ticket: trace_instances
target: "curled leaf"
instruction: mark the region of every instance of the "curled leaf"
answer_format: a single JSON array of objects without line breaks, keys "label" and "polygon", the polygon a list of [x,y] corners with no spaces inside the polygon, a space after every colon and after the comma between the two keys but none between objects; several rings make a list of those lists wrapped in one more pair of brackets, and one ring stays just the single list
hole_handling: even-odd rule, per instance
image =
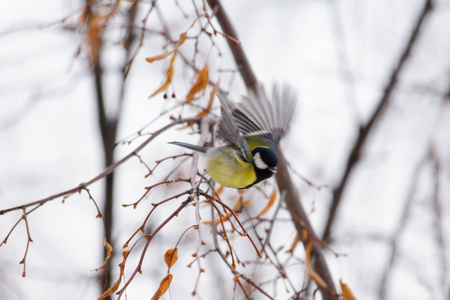
[{"label": "curled leaf", "polygon": [[174,265],[178,258],[177,251],[178,253],[178,249],[176,248],[172,249],[167,250],[164,256],[165,263],[167,264],[168,268],[172,267]]},{"label": "curled leaf", "polygon": [[348,286],[342,282],[342,279],[340,279],[340,284],[343,298],[341,299],[346,300],[356,300],[355,296],[353,294]]},{"label": "curled leaf", "polygon": [[216,194],[219,195],[223,192],[224,186],[220,185],[216,190]]},{"label": "curled leaf", "polygon": [[150,63],[151,63],[157,60],[161,60],[169,56],[175,52],[175,50],[169,52],[159,55],[158,55],[151,57],[146,58],[146,61]]},{"label": "curled leaf", "polygon": [[122,277],[123,277],[125,266],[126,261],[130,251],[123,251],[122,254],[123,255],[123,259],[121,263],[119,264],[120,272],[118,280],[107,290],[96,300],[101,300],[108,297],[109,296],[116,292],[118,288],[120,285]]},{"label": "curled leaf", "polygon": [[198,73],[196,81],[194,84],[186,97],[186,101],[183,103],[187,103],[192,101],[197,93],[203,90],[207,87],[209,76],[209,72],[207,64],[205,64],[204,68]]},{"label": "curled leaf", "polygon": [[[232,214],[230,213],[227,214],[222,216],[222,218],[219,218],[215,220],[215,224],[217,225],[228,220],[229,220],[229,219]],[[212,221],[204,221],[203,223],[207,225],[211,225],[212,223]]]},{"label": "curled leaf", "polygon": [[259,213],[258,217],[260,217],[266,214],[273,205],[274,204],[276,199],[277,199],[277,191],[278,190],[274,189],[272,194],[271,195],[268,203],[264,209]]},{"label": "curled leaf", "polygon": [[165,81],[162,86],[151,95],[150,94],[150,98],[154,96],[162,91],[166,90],[172,81],[172,79],[174,71],[174,63],[177,52],[174,52],[172,59],[171,59],[169,67],[167,72],[166,73],[166,77]]},{"label": "curled leaf", "polygon": [[168,274],[161,282],[159,287],[151,299],[152,300],[157,300],[166,292],[169,287],[173,277],[171,274]]},{"label": "curled leaf", "polygon": [[300,240],[300,239],[298,235],[296,235],[293,242],[292,241],[291,249],[290,247],[289,252],[292,252],[290,253],[294,252],[295,249],[298,244],[298,243]]},{"label": "curled leaf", "polygon": [[107,262],[110,257],[113,250],[112,246],[107,242],[106,238],[106,236],[104,240],[104,244],[106,251],[106,256],[105,260],[101,266],[98,268],[94,270],[97,271],[105,267],[106,267]]},{"label": "curled leaf", "polygon": [[306,268],[307,272],[311,278],[312,279],[314,280],[317,285],[323,288],[327,288],[327,286],[325,282],[321,277],[321,276],[314,271],[311,265],[311,252],[314,246],[314,243],[310,241],[307,245],[305,251],[305,260]]},{"label": "curled leaf", "polygon": [[183,44],[186,39],[187,35],[187,32],[183,32],[180,36],[180,38],[177,44],[173,50],[169,52],[151,57],[147,57],[146,60],[147,62],[151,63],[157,60],[161,60],[171,55],[172,53],[176,53],[176,50]]},{"label": "curled leaf", "polygon": [[[214,87],[210,95],[210,97],[208,103],[207,108],[203,109],[197,116],[197,117],[202,118],[206,116],[212,108],[212,107],[214,100],[216,92],[216,87]],[[223,186],[220,186],[218,190],[217,191],[218,194],[220,194],[219,191],[223,190]]]}]

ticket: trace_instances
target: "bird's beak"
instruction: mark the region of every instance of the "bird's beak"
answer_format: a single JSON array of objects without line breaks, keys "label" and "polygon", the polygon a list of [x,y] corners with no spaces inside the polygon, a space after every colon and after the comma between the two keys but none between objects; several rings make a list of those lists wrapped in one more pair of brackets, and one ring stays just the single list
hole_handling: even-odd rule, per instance
[{"label": "bird's beak", "polygon": [[269,168],[270,171],[275,174],[277,173],[277,168],[275,167],[271,168]]}]

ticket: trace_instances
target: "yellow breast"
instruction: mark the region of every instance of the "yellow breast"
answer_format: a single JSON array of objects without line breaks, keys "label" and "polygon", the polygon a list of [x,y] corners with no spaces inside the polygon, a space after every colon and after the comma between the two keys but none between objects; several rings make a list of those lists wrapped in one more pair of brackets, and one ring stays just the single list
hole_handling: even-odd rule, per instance
[{"label": "yellow breast", "polygon": [[235,188],[243,188],[247,187],[256,181],[256,174],[253,165],[239,159],[235,151],[223,151],[226,149],[221,149],[221,155],[212,155],[208,157],[206,164],[206,170],[213,180],[224,186]]}]

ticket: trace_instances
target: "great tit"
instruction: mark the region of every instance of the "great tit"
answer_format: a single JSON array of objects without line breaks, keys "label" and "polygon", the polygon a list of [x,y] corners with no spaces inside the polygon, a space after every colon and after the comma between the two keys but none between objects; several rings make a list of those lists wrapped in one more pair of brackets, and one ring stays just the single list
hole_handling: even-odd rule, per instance
[{"label": "great tit", "polygon": [[270,177],[275,173],[278,160],[276,152],[279,141],[287,132],[295,110],[297,100],[291,89],[286,87],[281,90],[275,85],[270,100],[266,95],[261,85],[257,90],[257,92],[245,98],[232,108],[223,94],[219,90],[218,95],[221,105],[221,118],[218,126],[217,137],[225,141],[225,145],[216,147],[205,147],[179,142],[170,142],[170,143],[203,153],[206,164],[206,170],[213,180],[224,186],[241,189],[248,188]]}]

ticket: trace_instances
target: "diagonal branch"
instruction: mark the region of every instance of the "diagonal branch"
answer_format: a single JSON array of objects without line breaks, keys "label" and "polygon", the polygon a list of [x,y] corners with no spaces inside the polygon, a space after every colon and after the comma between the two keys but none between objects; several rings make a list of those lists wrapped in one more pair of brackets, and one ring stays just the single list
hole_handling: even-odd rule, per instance
[{"label": "diagonal branch", "polygon": [[333,198],[331,206],[329,210],[329,214],[322,238],[323,240],[327,240],[330,237],[331,229],[335,219],[338,207],[341,202],[342,195],[344,190],[347,185],[350,175],[359,160],[361,156],[362,150],[366,143],[368,135],[372,132],[374,126],[378,121],[388,105],[390,98],[397,84],[400,74],[404,67],[406,62],[410,55],[426,17],[432,8],[432,4],[431,0],[426,0],[426,1],[407,42],[398,62],[391,74],[378,105],[367,124],[360,127],[358,136],[348,158],[343,176],[339,184],[333,191]]},{"label": "diagonal branch", "polygon": [[140,145],[127,155],[118,161],[114,163],[106,168],[99,174],[95,177],[84,183],[82,183],[78,186],[56,194],[47,197],[42,199],[2,210],[0,210],[0,215],[3,215],[7,213],[25,208],[44,204],[48,202],[56,199],[62,197],[67,197],[82,190],[96,182],[102,179],[113,172],[117,168],[131,158],[135,156],[143,149],[153,140],[162,133],[174,126],[178,124],[198,122],[200,120],[197,118],[188,118],[184,119],[179,119],[175,120],[169,124],[156,131]]},{"label": "diagonal branch", "polygon": [[245,53],[240,43],[236,43],[237,38],[237,34],[220,1],[221,0],[207,0],[208,4],[214,12],[215,15],[221,27],[223,32],[234,39],[227,39],[228,45],[233,55],[238,68],[242,78],[246,86],[249,91],[256,92],[257,88],[257,79],[252,69]]},{"label": "diagonal branch", "polygon": [[[301,204],[299,194],[292,181],[288,170],[287,163],[280,149],[279,152],[279,161],[277,167],[277,174],[276,178],[280,193],[284,198],[294,224],[298,235],[301,239],[305,248],[308,245],[312,245],[311,255],[314,271],[324,280],[326,287],[319,287],[324,300],[334,300],[339,299],[330,273],[316,236]],[[228,39],[228,43],[238,66],[241,75],[249,91],[256,91],[257,79],[241,46]],[[238,38],[230,21],[219,0],[206,0],[215,13],[217,19],[224,33],[234,38]]]}]

